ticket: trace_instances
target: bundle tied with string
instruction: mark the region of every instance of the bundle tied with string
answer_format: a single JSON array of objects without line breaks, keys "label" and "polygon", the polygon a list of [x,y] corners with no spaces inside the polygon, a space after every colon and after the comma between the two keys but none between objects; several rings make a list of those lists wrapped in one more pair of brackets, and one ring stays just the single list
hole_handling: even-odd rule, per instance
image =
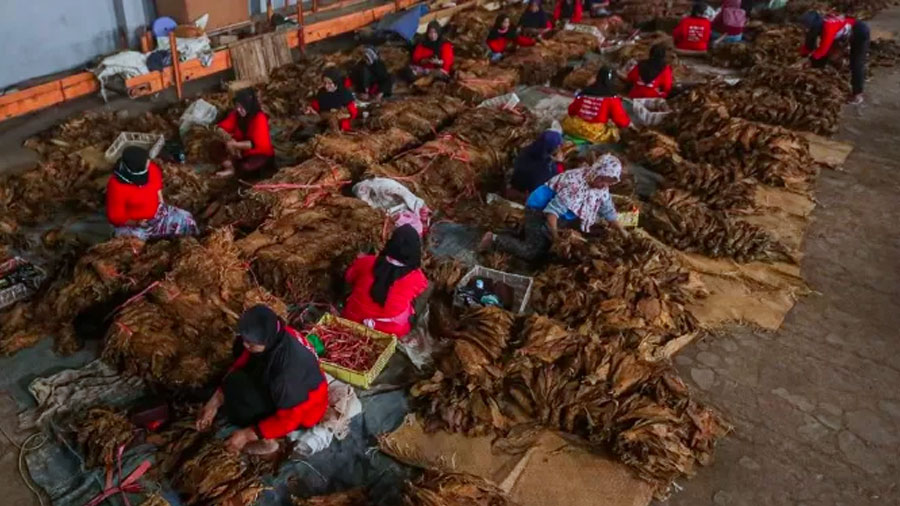
[{"label": "bundle tied with string", "polygon": [[418,139],[412,134],[399,128],[391,127],[386,130],[372,132],[362,131],[340,132],[331,132],[319,135],[295,148],[294,154],[298,159],[303,159],[319,156],[333,160],[350,168],[358,173],[364,171],[368,167],[385,161],[400,152],[418,143]]},{"label": "bundle tied with string", "polygon": [[265,222],[255,232],[235,243],[245,258],[251,259],[254,272],[262,285],[293,303],[332,300],[337,296],[343,275],[353,258],[362,251],[378,251],[389,234],[390,221],[384,212],[373,208],[361,200],[337,195],[330,195],[308,208],[292,208]]},{"label": "bundle tied with string", "polygon": [[283,317],[287,311],[285,304],[265,290],[256,286],[234,243],[230,229],[218,229],[201,242],[186,238],[166,277],[119,308],[107,334],[102,357],[108,363],[116,365],[127,373],[143,377],[152,383],[171,388],[203,386],[219,378],[232,361],[233,328],[243,310],[257,304],[266,304]]},{"label": "bundle tied with string", "polygon": [[485,100],[512,92],[519,82],[519,74],[515,69],[503,68],[496,65],[491,65],[489,61],[484,59],[461,59],[456,63],[457,75],[455,80],[449,83],[437,83],[432,87],[438,89],[444,88],[448,94],[452,95],[470,104],[477,104]]},{"label": "bundle tied with string", "polygon": [[465,104],[461,101],[452,97],[435,94],[409,97],[402,100],[386,102],[377,106],[371,113],[366,124],[374,130],[388,130],[393,127],[398,128],[420,139],[424,139],[434,134],[452,120],[465,109]]}]

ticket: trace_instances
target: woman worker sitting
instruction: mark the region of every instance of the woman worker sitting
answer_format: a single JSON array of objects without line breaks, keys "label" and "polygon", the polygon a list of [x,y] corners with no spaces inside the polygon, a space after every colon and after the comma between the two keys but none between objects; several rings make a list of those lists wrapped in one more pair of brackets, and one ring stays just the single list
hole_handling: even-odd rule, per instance
[{"label": "woman worker sitting", "polygon": [[494,24],[488,35],[486,42],[490,52],[490,58],[491,62],[496,62],[500,60],[506,52],[510,51],[513,47],[517,38],[517,31],[516,27],[512,26],[510,17],[505,14],[500,14],[496,19]]},{"label": "woman worker sitting", "polygon": [[219,409],[224,406],[229,422],[242,428],[232,433],[227,442],[228,448],[236,452],[244,450],[248,453],[260,455],[272,453],[278,449],[277,439],[299,428],[311,428],[322,419],[328,407],[328,384],[322,371],[315,351],[301,334],[290,327],[267,306],[257,305],[244,312],[238,323],[239,338],[235,343],[236,360],[227,373],[222,384],[201,410],[197,423],[197,430],[205,430],[210,427]]},{"label": "woman worker sitting", "polygon": [[392,95],[393,83],[393,79],[384,62],[374,47],[365,47],[363,51],[363,60],[354,68],[352,81],[359,96],[360,100],[366,101],[371,100],[378,101],[385,97],[389,97]]},{"label": "woman worker sitting", "polygon": [[530,193],[556,175],[564,171],[562,146],[563,142],[562,127],[555,120],[551,128],[542,133],[539,138],[522,150],[515,159],[513,172],[507,193],[507,197],[515,201],[524,201]]},{"label": "woman worker sitting", "polygon": [[479,247],[483,251],[492,248],[511,254],[526,261],[534,262],[543,258],[549,251],[557,235],[561,219],[564,224],[580,220],[581,231],[588,234],[599,216],[604,218],[623,234],[627,233],[617,220],[617,215],[608,187],[620,180],[622,168],[621,162],[614,155],[604,154],[588,168],[570,170],[556,176],[533,192],[526,203],[526,212],[522,238],[504,234],[496,235],[488,231],[483,238]]},{"label": "woman worker sitting", "polygon": [[324,70],[321,88],[307,110],[308,114],[327,115],[336,120],[336,124],[340,131],[351,131],[351,121],[357,117],[358,111],[353,95],[345,86],[345,82],[341,73],[335,66]]},{"label": "woman worker sitting", "polygon": [[432,21],[427,25],[425,37],[415,46],[411,58],[410,72],[414,78],[430,74],[443,79],[449,79],[454,61],[454,50],[452,44],[444,39],[441,25],[436,21]]},{"label": "woman worker sitting", "polygon": [[626,78],[626,82],[631,86],[629,93],[630,98],[667,98],[673,86],[673,77],[672,68],[666,62],[666,49],[664,44],[660,43],[651,47],[649,58],[638,63],[629,73]]},{"label": "woman worker sitting", "polygon": [[420,268],[421,262],[421,240],[417,231],[410,225],[404,225],[395,229],[391,237],[379,255],[366,255],[358,257],[347,270],[345,279],[352,288],[342,315],[344,318],[361,323],[376,330],[402,337],[411,331],[410,317],[414,314],[413,301],[427,289],[428,281]]},{"label": "woman worker sitting", "polygon": [[721,9],[712,22],[713,31],[712,36],[715,40],[714,44],[722,42],[729,43],[733,43],[740,42],[747,22],[747,14],[741,7],[741,0],[724,0]]},{"label": "woman worker sitting", "polygon": [[583,7],[582,0],[557,0],[554,11],[553,20],[556,23],[564,23],[566,22],[577,23],[581,22],[583,14]]},{"label": "woman worker sitting", "polygon": [[543,39],[552,29],[552,23],[548,16],[542,7],[541,0],[529,0],[526,10],[521,17],[518,24],[519,28],[519,34],[517,38],[517,44],[522,47],[527,47],[534,46],[538,41]]},{"label": "woman worker sitting", "polygon": [[236,92],[234,99],[234,109],[218,125],[222,135],[228,139],[226,146],[231,158],[222,163],[223,170],[216,175],[223,176],[229,176],[234,174],[236,168],[240,174],[255,174],[268,170],[274,170],[274,148],[271,140],[268,117],[261,109],[255,90],[248,88]]},{"label": "woman worker sitting", "polygon": [[150,159],[147,149],[131,146],[125,148],[107,184],[106,207],[107,218],[115,228],[115,236],[133,236],[143,240],[192,235],[196,235],[199,231],[196,223],[191,214],[187,211],[165,203],[162,195],[163,185],[162,172],[159,166]]},{"label": "woman worker sitting", "polygon": [[[564,131],[568,134],[584,138],[594,143],[617,142],[620,137],[618,128],[628,128],[632,124],[620,98],[613,89],[613,71],[607,67],[601,67],[591,84],[576,95],[575,99],[568,108],[568,115],[563,122]],[[608,125],[609,121],[613,121],[613,125]]]},{"label": "woman worker sitting", "polygon": [[712,29],[710,20],[703,16],[707,7],[703,2],[697,2],[693,4],[691,15],[683,18],[673,31],[673,38],[676,50],[693,53],[705,53],[708,49],[709,42],[712,34]]}]

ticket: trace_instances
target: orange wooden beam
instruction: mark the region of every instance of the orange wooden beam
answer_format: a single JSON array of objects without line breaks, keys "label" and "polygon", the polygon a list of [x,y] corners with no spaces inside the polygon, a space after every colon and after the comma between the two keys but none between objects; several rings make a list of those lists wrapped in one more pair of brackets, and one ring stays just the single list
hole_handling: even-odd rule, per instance
[{"label": "orange wooden beam", "polygon": [[183,97],[181,66],[179,59],[179,54],[177,46],[177,40],[174,31],[169,33],[170,49],[173,66],[173,72],[175,80],[176,92],[177,97],[180,101]]}]

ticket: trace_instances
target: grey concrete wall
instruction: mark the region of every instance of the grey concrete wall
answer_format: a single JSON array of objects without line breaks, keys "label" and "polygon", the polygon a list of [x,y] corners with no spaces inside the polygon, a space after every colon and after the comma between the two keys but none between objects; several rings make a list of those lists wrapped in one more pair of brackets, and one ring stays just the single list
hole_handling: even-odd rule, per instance
[{"label": "grey concrete wall", "polygon": [[81,67],[98,56],[116,51],[119,38],[119,26],[123,26],[127,31],[132,47],[136,47],[138,27],[145,25],[155,18],[154,0],[0,0],[0,79],[0,89],[33,78]]}]

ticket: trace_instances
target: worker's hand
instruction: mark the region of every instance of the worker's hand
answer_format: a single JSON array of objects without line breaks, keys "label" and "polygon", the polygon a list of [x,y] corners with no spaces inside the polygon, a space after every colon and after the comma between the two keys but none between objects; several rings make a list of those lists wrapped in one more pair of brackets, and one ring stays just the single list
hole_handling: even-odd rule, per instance
[{"label": "worker's hand", "polygon": [[319,114],[313,107],[309,106],[308,106],[305,111],[305,114],[308,115],[314,115],[318,116]]},{"label": "worker's hand", "polygon": [[205,431],[211,426],[220,407],[224,401],[224,395],[221,390],[217,390],[215,394],[209,399],[202,409],[199,415],[196,424],[197,431]]},{"label": "worker's hand", "polygon": [[358,97],[360,101],[369,101],[370,97],[367,93],[360,93]]},{"label": "worker's hand", "polygon": [[351,117],[352,117],[350,113],[345,111],[338,114],[337,113],[337,118],[341,120],[347,119],[351,119]]},{"label": "worker's hand", "polygon": [[252,428],[245,428],[234,431],[228,439],[226,445],[228,450],[235,453],[239,453],[244,447],[248,443],[259,439]]}]

